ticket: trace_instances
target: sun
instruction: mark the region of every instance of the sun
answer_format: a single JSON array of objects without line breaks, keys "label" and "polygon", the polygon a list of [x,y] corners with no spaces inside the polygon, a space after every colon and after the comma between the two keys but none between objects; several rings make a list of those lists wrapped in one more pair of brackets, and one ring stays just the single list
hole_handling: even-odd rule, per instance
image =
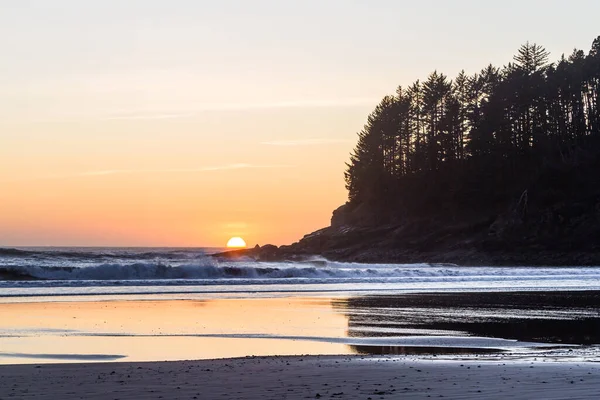
[{"label": "sun", "polygon": [[230,248],[246,248],[247,246],[245,241],[240,237],[232,237],[227,243],[227,247]]}]

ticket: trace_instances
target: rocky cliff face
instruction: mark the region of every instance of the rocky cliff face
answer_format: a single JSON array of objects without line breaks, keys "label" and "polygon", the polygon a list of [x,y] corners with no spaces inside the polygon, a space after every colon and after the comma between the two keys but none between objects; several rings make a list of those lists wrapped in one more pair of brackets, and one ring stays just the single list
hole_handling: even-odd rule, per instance
[{"label": "rocky cliff face", "polygon": [[249,256],[261,261],[302,260],[317,255],[336,261],[378,263],[406,263],[443,262],[464,265],[600,265],[600,205],[583,213],[578,212],[569,217],[580,206],[572,205],[534,213],[525,220],[515,217],[512,212],[504,214],[457,222],[450,222],[442,220],[417,218],[400,223],[378,226],[355,226],[342,224],[339,219],[331,226],[305,236],[298,242],[288,246],[277,247],[270,245],[220,256]]},{"label": "rocky cliff face", "polygon": [[220,256],[231,257],[247,256],[264,261],[289,260],[301,260],[317,254],[331,260],[353,262],[393,262],[398,263],[443,262],[470,265],[600,265],[600,198],[593,201],[557,204],[542,209],[526,210],[523,202],[503,213],[480,216],[457,221],[450,221],[439,217],[406,219],[402,222],[378,225],[355,224],[360,218],[347,205],[335,210],[331,226],[306,235],[299,241],[291,245],[278,247],[270,245],[243,251],[228,253]]},{"label": "rocky cliff face", "polygon": [[226,257],[249,256],[259,260],[299,260],[316,254],[331,260],[355,262],[387,262],[402,263],[425,262],[447,262],[467,265],[600,265],[600,176],[597,163],[572,168],[564,171],[550,171],[531,183],[525,191],[516,192],[509,204],[483,207],[476,211],[463,210],[460,214],[430,213],[403,217],[379,215],[364,204],[345,204],[333,212],[330,226],[307,235],[293,245],[277,247],[271,245],[219,256]]}]

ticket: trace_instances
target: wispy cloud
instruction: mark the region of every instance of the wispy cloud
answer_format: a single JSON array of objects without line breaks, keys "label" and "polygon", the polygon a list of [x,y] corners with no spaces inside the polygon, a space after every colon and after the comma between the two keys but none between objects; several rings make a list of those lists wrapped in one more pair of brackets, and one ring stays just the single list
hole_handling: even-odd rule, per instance
[{"label": "wispy cloud", "polygon": [[265,165],[258,165],[243,163],[201,167],[195,168],[149,169],[124,169],[102,170],[87,171],[75,174],[72,176],[98,176],[122,174],[140,174],[163,173],[193,173],[219,171],[247,169],[257,169],[280,168],[288,168],[292,165],[277,164]]},{"label": "wispy cloud", "polygon": [[210,166],[206,166],[195,168],[174,168],[140,169],[116,169],[96,170],[77,172],[69,174],[59,175],[51,175],[34,178],[30,178],[25,180],[41,180],[66,179],[86,177],[99,177],[113,175],[138,174],[165,174],[188,173],[200,173],[222,171],[248,169],[265,169],[288,168],[292,168],[294,165],[278,164],[271,164],[259,165],[244,163],[229,164]]},{"label": "wispy cloud", "polygon": [[143,112],[139,113],[125,113],[109,115],[100,118],[100,119],[109,121],[112,120],[156,120],[171,119],[186,118],[191,117],[195,114],[192,112],[175,112],[171,113],[165,112]]},{"label": "wispy cloud", "polygon": [[303,146],[320,145],[342,143],[350,143],[350,140],[337,139],[319,138],[314,138],[310,139],[306,139],[286,140],[278,140],[261,142],[261,144],[273,146]]},{"label": "wispy cloud", "polygon": [[176,107],[137,109],[105,110],[99,110],[93,113],[87,113],[79,114],[70,112],[61,116],[49,117],[48,121],[55,121],[88,119],[107,121],[163,120],[192,118],[207,112],[236,112],[285,109],[302,108],[334,108],[364,106],[376,104],[379,100],[374,98],[338,98],[340,99],[304,100],[287,100],[271,102],[262,102],[212,103],[187,104],[183,107]]}]

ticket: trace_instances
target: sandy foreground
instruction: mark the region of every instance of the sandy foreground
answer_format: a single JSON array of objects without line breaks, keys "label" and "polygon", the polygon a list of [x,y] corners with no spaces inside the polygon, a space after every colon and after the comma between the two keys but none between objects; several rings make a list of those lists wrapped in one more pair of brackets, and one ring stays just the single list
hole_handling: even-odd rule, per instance
[{"label": "sandy foreground", "polygon": [[435,398],[468,399],[472,398],[551,399],[600,399],[600,363],[500,361],[442,361],[402,358],[346,356],[314,356],[309,357],[263,357],[200,361],[137,363],[10,365],[0,367],[0,399],[16,398],[23,399],[283,399],[406,399]]}]

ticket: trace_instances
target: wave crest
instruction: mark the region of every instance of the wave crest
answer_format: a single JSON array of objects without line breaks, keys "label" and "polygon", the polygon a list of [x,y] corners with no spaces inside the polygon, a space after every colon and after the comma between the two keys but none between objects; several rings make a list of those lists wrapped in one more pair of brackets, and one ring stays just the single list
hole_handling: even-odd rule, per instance
[{"label": "wave crest", "polygon": [[184,279],[230,279],[241,278],[250,279],[259,278],[278,279],[301,278],[380,278],[404,276],[441,275],[452,276],[456,272],[443,268],[435,268],[428,271],[416,269],[398,268],[383,269],[369,268],[341,268],[333,266],[323,266],[319,263],[315,265],[311,263],[297,264],[268,265],[256,263],[251,265],[245,264],[237,265],[233,264],[221,265],[216,261],[210,258],[204,258],[199,262],[187,264],[175,265],[159,262],[113,263],[106,263],[85,267],[65,267],[18,265],[0,267],[0,279],[9,280],[94,280],[98,281],[119,280],[161,280]]}]

